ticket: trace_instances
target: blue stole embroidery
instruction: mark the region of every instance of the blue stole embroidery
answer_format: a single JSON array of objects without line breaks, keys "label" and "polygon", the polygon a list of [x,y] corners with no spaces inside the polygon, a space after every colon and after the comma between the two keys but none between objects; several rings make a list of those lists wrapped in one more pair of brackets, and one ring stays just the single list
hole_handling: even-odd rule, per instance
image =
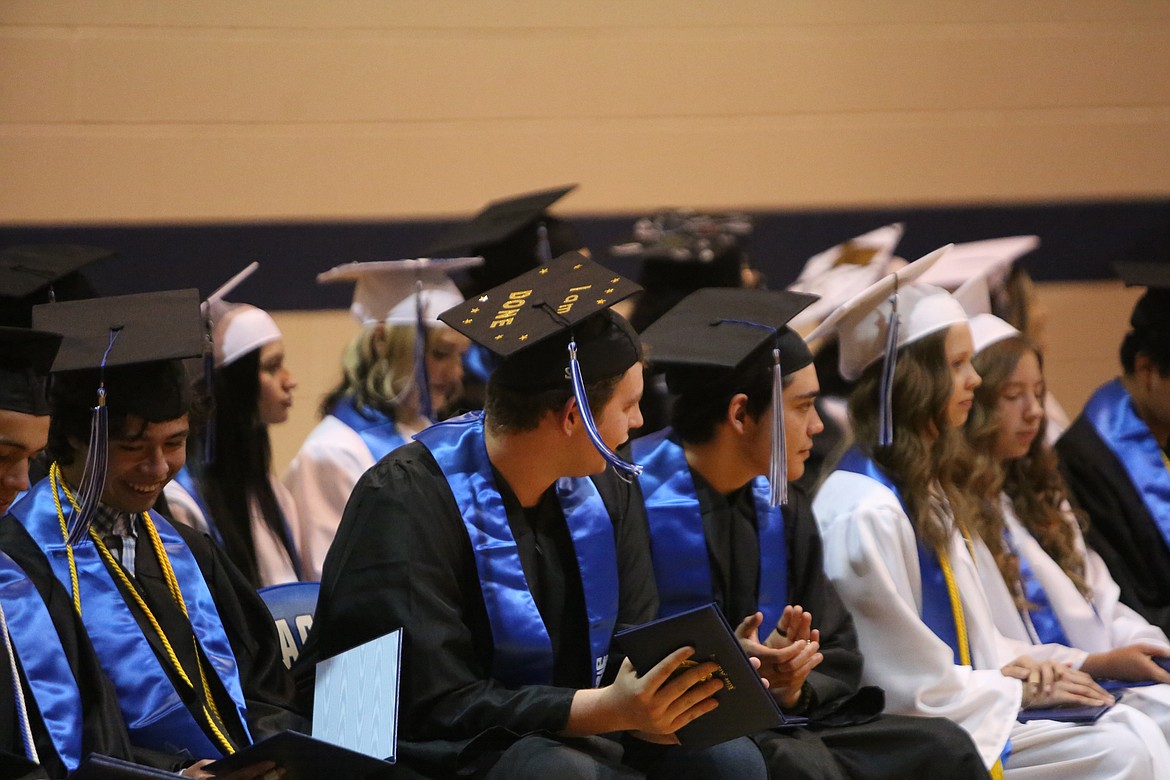
[{"label": "blue stole embroidery", "polygon": [[[918,541],[917,545],[921,579],[922,601],[922,618],[925,624],[943,641],[951,648],[957,665],[960,661],[959,643],[953,608],[944,575],[935,552]],[[868,477],[890,489],[901,504],[900,492],[885,472],[871,459],[856,448],[851,448],[839,461],[836,468]]]},{"label": "blue stole embroidery", "polygon": [[1019,552],[1009,529],[1004,527],[1004,541],[1008,548],[1018,558],[1021,582],[1024,590],[1024,595],[1030,605],[1027,616],[1031,623],[1040,644],[1059,644],[1067,647],[1071,644],[1053,608],[1042,583],[1036,575],[1026,557]]},{"label": "blue stole embroidery", "polygon": [[352,396],[345,396],[337,402],[330,414],[355,431],[369,449],[375,462],[381,460],[385,455],[407,442],[398,431],[394,419],[376,410],[368,408],[360,412],[356,409]]},{"label": "blue stole embroidery", "polygon": [[1137,416],[1130,397],[1119,379],[1114,379],[1097,390],[1084,407],[1083,413],[1103,441],[1123,466],[1163,539],[1170,547],[1170,473],[1167,469],[1161,447],[1152,435],[1146,423]]},{"label": "blue stole embroidery", "polygon": [[[456,501],[471,542],[494,642],[493,676],[509,685],[551,684],[553,672],[552,648],[548,633],[527,584],[502,497],[496,487],[485,443],[482,413],[471,413],[430,427],[414,438],[424,444],[438,463]],[[588,478],[561,478],[555,486],[576,553],[585,598],[595,686],[601,683],[618,608],[618,582],[616,552],[612,521],[596,487]]]},{"label": "blue stole embroidery", "polygon": [[[671,428],[634,440],[631,446],[633,460],[645,467],[638,480],[643,492],[651,538],[651,551],[661,604],[658,615],[665,617],[711,602],[714,596],[709,554],[698,498],[683,447],[673,438]],[[765,636],[776,626],[787,603],[787,557],[784,520],[779,507],[769,507],[769,486],[766,478],[758,477],[753,481],[752,492],[757,522],[760,557],[757,609],[765,615],[760,632]]]},{"label": "blue stole embroidery", "polygon": [[[144,747],[171,752],[187,751],[195,758],[223,756],[220,749],[207,735],[183,702],[135,618],[92,541],[87,539],[73,548],[81,596],[82,618],[102,667],[112,681],[133,742]],[[201,649],[232,699],[239,721],[247,735],[246,711],[236,661],[213,600],[193,555],[175,529],[153,510],[150,514],[172,566],[189,614],[191,627]],[[68,591],[71,587],[69,565],[49,482],[47,478],[36,485],[13,514],[43,550],[56,575]]]},{"label": "blue stole embroidery", "polygon": [[57,754],[70,771],[76,769],[81,759],[82,747],[83,712],[81,698],[75,677],[63,650],[55,626],[40,594],[25,572],[7,555],[0,551],[0,598],[7,620],[10,636],[37,707]]}]

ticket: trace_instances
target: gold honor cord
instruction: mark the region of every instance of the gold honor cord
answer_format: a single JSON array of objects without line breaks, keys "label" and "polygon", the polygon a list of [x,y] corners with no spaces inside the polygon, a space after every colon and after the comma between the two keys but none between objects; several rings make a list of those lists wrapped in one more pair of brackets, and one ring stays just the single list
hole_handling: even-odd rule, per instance
[{"label": "gold honor cord", "polygon": [[[945,581],[952,608],[961,665],[971,666],[971,655],[968,635],[960,596],[949,559],[944,548],[940,546],[936,552]],[[1002,765],[1002,759],[998,759],[989,772],[993,780],[1003,780],[1004,772]],[[964,534],[969,549],[974,549],[970,539]]]},{"label": "gold honor cord", "polygon": [[[117,576],[122,585],[133,597],[136,603],[145,614],[153,630],[162,643],[171,666],[189,688],[195,693],[195,686],[181,665],[167,637],[147,604],[131,582],[121,565],[117,563],[101,538],[91,528],[89,533],[106,564]],[[196,662],[206,703],[201,706],[207,723],[226,755],[231,755],[236,752],[230,740],[226,737],[222,719],[217,709],[201,659],[200,649],[193,631],[192,636]],[[157,556],[172,598],[190,623],[190,620],[180,588],[161,540],[148,514],[142,513],[141,517],[144,528]],[[67,529],[57,490],[60,472],[58,464],[54,463],[50,470],[51,487],[67,550],[75,609],[81,614],[80,596],[76,567],[71,547],[67,542]],[[75,510],[77,506],[75,498],[64,483],[60,481],[60,485]]]}]

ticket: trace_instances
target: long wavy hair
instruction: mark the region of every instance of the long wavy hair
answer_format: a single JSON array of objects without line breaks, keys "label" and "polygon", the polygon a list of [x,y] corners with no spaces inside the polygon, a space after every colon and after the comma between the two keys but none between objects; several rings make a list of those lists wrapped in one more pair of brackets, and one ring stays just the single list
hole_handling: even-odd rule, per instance
[{"label": "long wavy hair", "polygon": [[323,399],[318,412],[323,417],[329,414],[344,397],[352,395],[357,411],[374,410],[394,419],[414,420],[419,415],[420,405],[417,382],[414,375],[415,325],[391,325],[378,323],[364,327],[348,344],[342,359],[342,378]]},{"label": "long wavy hair", "polygon": [[[270,481],[271,463],[271,446],[267,427],[259,417],[260,380],[259,373],[260,350],[256,349],[229,365],[215,370],[213,397],[196,406],[196,429],[188,439],[188,465],[219,531],[227,554],[255,586],[261,586],[251,523],[251,501],[256,500],[266,524],[282,542],[294,562],[297,558]],[[214,426],[214,454],[205,453],[204,427],[209,424]]]},{"label": "long wavy hair", "polygon": [[[1043,367],[1042,355],[1023,335],[1002,340],[987,347],[972,360],[983,381],[975,394],[975,400],[966,427],[967,436],[976,455],[978,469],[993,476],[984,486],[987,491],[983,505],[993,510],[980,513],[977,526],[979,534],[992,552],[1003,577],[1022,609],[1031,607],[1024,599],[1018,558],[1004,542],[1005,527],[999,500],[1001,492],[1007,495],[1019,520],[1085,596],[1091,595],[1085,577],[1085,559],[1077,544],[1077,530],[1068,520],[1067,488],[1057,466],[1057,456],[1045,441],[1046,420],[1041,418],[1039,431],[1025,455],[1002,461],[993,454],[1001,423],[997,409],[999,398],[1022,357],[1031,351]],[[1071,510],[1081,531],[1087,526],[1087,518],[1082,512]]]},{"label": "long wavy hair", "polygon": [[931,486],[937,483],[949,503],[954,519],[961,531],[971,524],[980,511],[977,496],[984,494],[974,487],[982,478],[974,469],[974,458],[962,432],[951,427],[948,418],[948,406],[953,390],[953,378],[946,359],[945,344],[947,330],[927,336],[899,350],[892,392],[894,439],[889,447],[877,447],[879,417],[880,361],[865,370],[850,396],[849,405],[856,444],[886,472],[897,486],[910,519],[919,538],[930,547],[937,548],[945,544],[952,530],[940,523],[936,513],[931,511]]}]

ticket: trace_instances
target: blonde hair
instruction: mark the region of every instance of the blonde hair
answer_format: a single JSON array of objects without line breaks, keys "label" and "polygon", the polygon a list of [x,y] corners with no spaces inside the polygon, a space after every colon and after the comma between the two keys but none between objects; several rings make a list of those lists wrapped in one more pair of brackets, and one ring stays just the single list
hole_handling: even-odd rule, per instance
[{"label": "blonde hair", "polygon": [[[348,344],[342,357],[342,379],[325,397],[320,406],[321,416],[329,414],[343,397],[352,396],[356,407],[361,411],[368,408],[396,418],[414,419],[419,413],[418,387],[415,377],[415,349],[416,327],[412,325],[392,325],[377,323],[363,328]],[[433,331],[428,329],[428,343],[433,336]]]}]

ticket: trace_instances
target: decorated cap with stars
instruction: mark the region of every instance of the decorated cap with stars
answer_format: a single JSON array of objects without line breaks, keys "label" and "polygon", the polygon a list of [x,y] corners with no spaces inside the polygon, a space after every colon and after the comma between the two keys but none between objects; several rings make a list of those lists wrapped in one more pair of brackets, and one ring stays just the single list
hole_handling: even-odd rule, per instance
[{"label": "decorated cap with stars", "polygon": [[539,390],[568,385],[568,343],[576,339],[579,360],[586,382],[622,373],[641,358],[640,342],[626,321],[608,308],[640,290],[639,286],[577,252],[570,252],[444,312],[439,319],[504,359],[494,374],[495,382],[523,389]]}]

